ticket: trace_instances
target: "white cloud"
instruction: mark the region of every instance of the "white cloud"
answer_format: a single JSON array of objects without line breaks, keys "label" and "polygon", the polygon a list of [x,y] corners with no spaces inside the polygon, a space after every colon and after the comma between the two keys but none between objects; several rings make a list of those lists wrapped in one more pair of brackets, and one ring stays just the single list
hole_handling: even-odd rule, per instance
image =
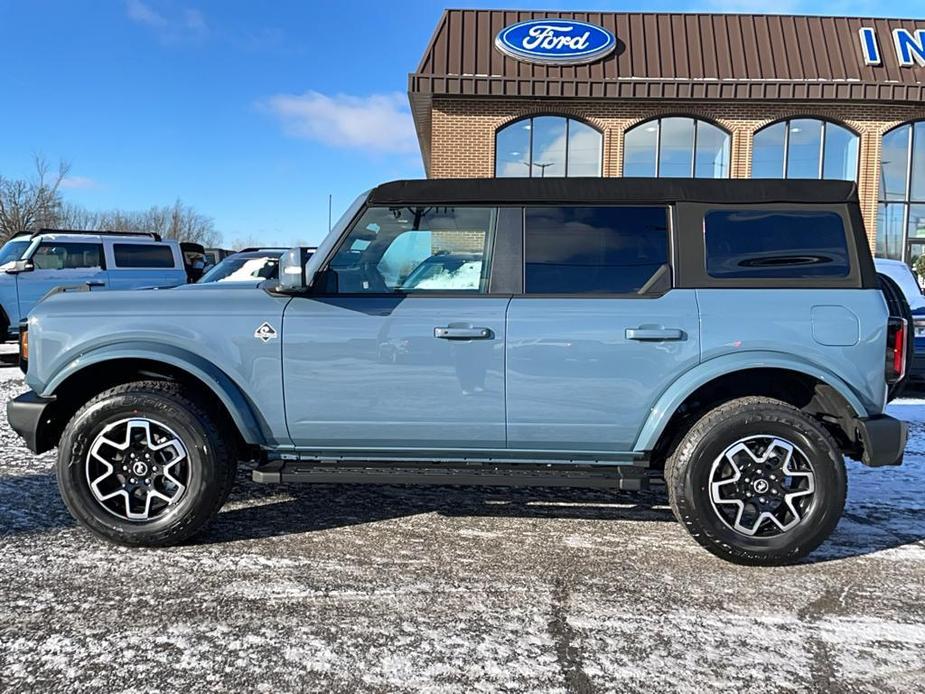
[{"label": "white cloud", "polygon": [[166,27],[168,23],[167,19],[152,8],[140,0],[126,0],[126,11],[127,15],[132,21],[154,27]]},{"label": "white cloud", "polygon": [[377,94],[361,97],[342,94],[331,96],[313,91],[301,95],[275,94],[259,104],[261,108],[272,114],[281,122],[284,132],[291,136],[340,147],[390,153],[412,153],[418,151],[417,139],[406,96],[401,93]]},{"label": "white cloud", "polygon": [[99,183],[95,180],[87,177],[77,176],[67,176],[61,180],[60,187],[66,189],[72,189],[76,190],[80,189],[85,190],[99,188]]},{"label": "white cloud", "polygon": [[209,32],[209,28],[204,15],[200,10],[189,8],[167,14],[162,14],[141,0],[125,0],[126,16],[134,22],[148,27],[155,31],[163,41],[176,41],[203,37]]}]

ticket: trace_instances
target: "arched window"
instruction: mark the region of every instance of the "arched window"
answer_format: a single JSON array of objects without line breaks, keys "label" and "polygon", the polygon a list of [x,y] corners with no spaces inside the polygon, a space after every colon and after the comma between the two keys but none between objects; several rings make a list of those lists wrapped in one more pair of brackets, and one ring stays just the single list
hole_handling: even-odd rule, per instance
[{"label": "arched window", "polygon": [[885,134],[882,141],[878,223],[877,228],[876,255],[905,260],[913,266],[925,248],[925,120],[901,125]]},{"label": "arched window", "polygon": [[600,176],[602,172],[602,134],[582,121],[560,116],[535,116],[516,121],[500,129],[496,134],[496,154],[495,177],[557,177]]},{"label": "arched window", "polygon": [[627,131],[624,140],[624,177],[677,177],[724,178],[729,176],[730,144],[730,135],[720,128],[705,121],[687,117],[666,117],[645,122]]},{"label": "arched window", "polygon": [[859,137],[849,129],[821,119],[801,118],[782,121],[767,126],[754,135],[752,161],[752,178],[825,179],[857,180]]}]

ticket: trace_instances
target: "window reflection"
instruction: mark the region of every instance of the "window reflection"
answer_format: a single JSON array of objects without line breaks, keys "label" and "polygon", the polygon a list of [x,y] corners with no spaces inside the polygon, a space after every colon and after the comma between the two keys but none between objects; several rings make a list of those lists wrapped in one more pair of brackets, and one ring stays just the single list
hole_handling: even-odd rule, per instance
[{"label": "window reflection", "polygon": [[785,154],[787,138],[787,122],[780,122],[764,129],[755,135],[753,146],[752,161],[752,178],[783,178],[785,167]]},{"label": "window reflection", "polygon": [[624,140],[624,176],[723,178],[729,176],[730,135],[718,127],[704,121],[687,117],[671,117],[645,122],[627,131]]},{"label": "window reflection", "polygon": [[906,249],[911,239],[925,238],[925,121],[903,124],[885,134],[882,140],[879,203],[877,226],[876,255],[885,257],[913,261]]},{"label": "window reflection", "polygon": [[810,118],[801,118],[782,121],[766,127],[755,134],[753,142],[752,178],[829,179],[855,180],[857,176],[859,137],[847,128],[823,120]]},{"label": "window reflection", "polygon": [[661,120],[661,126],[659,160],[659,177],[689,177],[693,175],[693,155],[695,143],[694,138],[695,127],[693,119],[685,118],[670,118]]},{"label": "window reflection", "polygon": [[626,133],[624,143],[624,176],[631,177],[655,177],[657,173],[658,147],[658,136],[659,128],[658,121],[653,121],[634,128]]},{"label": "window reflection", "polygon": [[496,158],[495,177],[527,177],[600,176],[602,167],[602,137],[600,132],[579,121],[559,116],[537,116],[517,121],[499,130],[496,136]]}]

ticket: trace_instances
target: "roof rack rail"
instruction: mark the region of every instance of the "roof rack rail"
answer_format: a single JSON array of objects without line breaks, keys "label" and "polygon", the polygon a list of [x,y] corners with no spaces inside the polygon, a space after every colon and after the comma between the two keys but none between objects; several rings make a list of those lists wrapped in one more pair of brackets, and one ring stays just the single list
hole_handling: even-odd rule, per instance
[{"label": "roof rack rail", "polygon": [[252,252],[260,251],[265,250],[278,250],[285,251],[292,247],[260,246],[259,246],[257,247],[249,247],[235,251],[235,253]]},{"label": "roof rack rail", "polygon": [[44,234],[72,234],[93,235],[116,236],[138,236],[149,237],[156,241],[162,241],[161,234],[154,232],[132,231],[96,230],[84,230],[64,229],[42,228],[31,234],[31,238]]}]

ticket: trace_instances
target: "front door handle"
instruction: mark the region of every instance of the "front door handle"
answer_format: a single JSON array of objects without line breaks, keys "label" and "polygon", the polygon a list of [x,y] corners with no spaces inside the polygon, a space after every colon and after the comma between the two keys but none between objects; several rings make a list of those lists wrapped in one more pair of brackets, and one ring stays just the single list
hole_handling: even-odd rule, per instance
[{"label": "front door handle", "polygon": [[493,333],[490,329],[478,327],[459,327],[448,326],[444,327],[434,327],[434,337],[439,339],[456,340],[467,340],[492,339]]},{"label": "front door handle", "polygon": [[625,336],[627,340],[645,341],[661,341],[680,340],[684,338],[684,333],[681,329],[667,328],[643,328],[627,328],[625,331]]},{"label": "front door handle", "polygon": [[86,286],[91,287],[104,287],[106,282],[98,280],[89,280],[85,282]]}]

